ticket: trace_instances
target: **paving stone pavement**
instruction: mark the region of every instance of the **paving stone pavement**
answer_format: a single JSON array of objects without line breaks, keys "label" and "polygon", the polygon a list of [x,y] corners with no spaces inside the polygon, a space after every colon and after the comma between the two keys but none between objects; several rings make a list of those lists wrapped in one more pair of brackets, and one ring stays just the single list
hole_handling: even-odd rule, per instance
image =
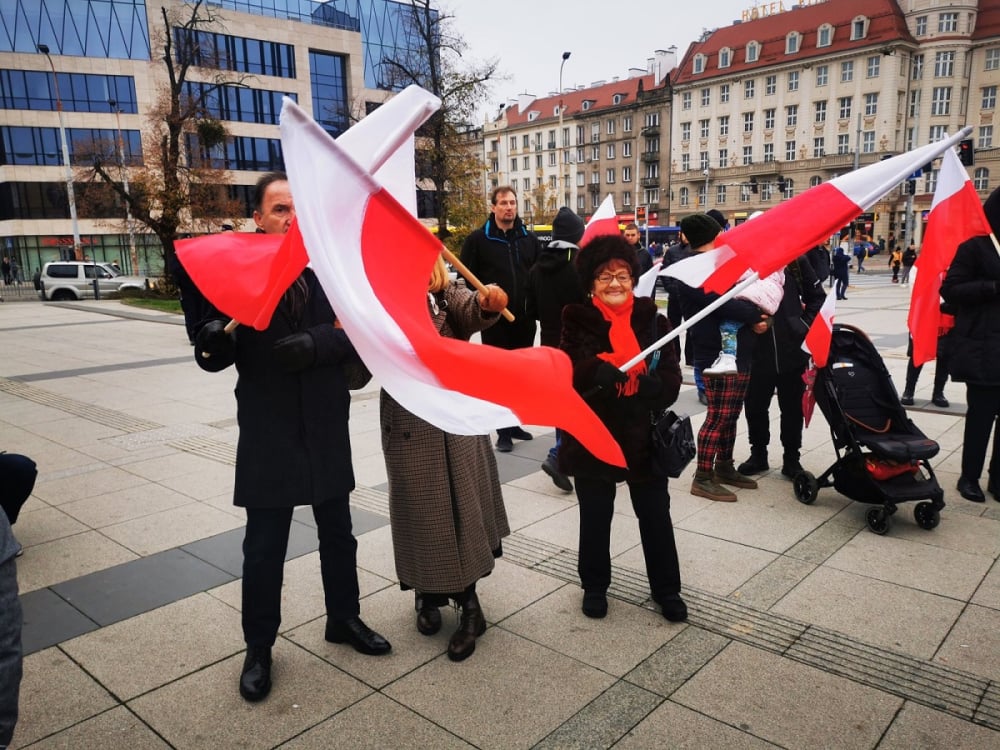
[{"label": "paving stone pavement", "polygon": [[[621,488],[612,537],[614,573],[608,618],[592,621],[581,614],[575,552],[578,520],[573,494],[562,494],[539,468],[553,437],[551,427],[528,426],[535,439],[497,457],[512,531],[495,572],[479,585],[489,627],[471,659],[454,665],[444,652],[458,615],[446,610],[441,634],[424,638],[414,628],[411,596],[395,580],[375,382],[352,396],[351,435],[357,487],[352,500],[364,618],[394,643],[391,656],[375,659],[323,641],[324,613],[314,527],[308,508],[296,512],[289,546],[273,694],[260,705],[245,704],[236,691],[243,650],[239,611],[243,514],[230,504],[236,435],[233,372],[210,375],[195,367],[180,319],[105,301],[69,304],[18,303],[0,306],[0,449],[32,455],[41,474],[15,530],[26,551],[17,564],[24,608],[25,670],[15,748],[366,748],[370,747],[585,748],[719,747],[1000,748],[1000,503],[968,504],[954,490],[961,454],[965,387],[948,383],[949,409],[930,406],[931,372],[920,378],[912,418],[942,449],[933,463],[948,502],[937,530],[923,531],[913,521],[911,504],[901,505],[885,537],[865,528],[865,506],[825,488],[809,507],[796,501],[789,482],[773,469],[726,507],[689,494],[691,472],[671,483],[671,503],[690,618],[687,624],[668,624],[650,602],[636,520]],[[837,318],[865,329],[879,348],[898,386],[905,371],[907,290],[875,272],[857,279]],[[804,434],[803,464],[818,475],[836,459],[827,425],[819,412]],[[689,381],[676,405],[700,424],[703,410]],[[748,451],[742,423],[736,456]]]}]

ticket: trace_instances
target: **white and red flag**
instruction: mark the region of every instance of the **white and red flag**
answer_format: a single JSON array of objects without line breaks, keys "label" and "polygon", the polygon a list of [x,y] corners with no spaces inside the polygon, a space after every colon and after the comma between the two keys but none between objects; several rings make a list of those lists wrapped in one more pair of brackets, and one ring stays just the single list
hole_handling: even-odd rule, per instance
[{"label": "white and red flag", "polygon": [[662,258],[654,261],[652,267],[640,276],[635,286],[634,291],[635,296],[639,296],[648,297],[652,296],[661,267],[663,260]]},{"label": "white and red flag", "polygon": [[613,196],[609,194],[590,218],[586,225],[584,234],[578,244],[581,248],[595,237],[605,235],[620,235],[619,223],[614,205]]},{"label": "white and red flag", "polygon": [[475,435],[518,424],[554,425],[570,432],[596,457],[612,465],[625,466],[622,450],[599,419],[572,387],[572,365],[563,351],[548,347],[508,350],[441,337],[432,324],[427,308],[427,283],[442,246],[392,195],[291,100],[285,99],[281,117],[282,145],[296,207],[297,218],[314,270],[352,343],[379,383],[408,410],[448,433]]},{"label": "white and red flag", "polygon": [[967,136],[972,129],[966,128],[956,135],[854,171],[813,187],[767,211],[758,219],[743,223],[718,236],[715,249],[671,265],[663,274],[677,278],[689,286],[721,293],[726,291],[749,269],[757,271],[762,278],[783,267],[809,249],[822,243],[875,203],[910,175]]},{"label": "white and red flag", "polygon": [[989,234],[991,230],[974,187],[954,150],[950,148],[944,153],[920,254],[915,264],[917,274],[913,283],[908,320],[908,327],[913,340],[913,363],[918,366],[936,358],[937,343],[941,318],[940,307],[940,289],[943,279],[959,245],[972,237]]},{"label": "white and red flag", "polygon": [[809,352],[817,368],[825,367],[828,361],[832,340],[832,331],[835,314],[836,300],[835,293],[837,288],[833,287],[828,293],[824,302],[807,333],[802,346],[803,350]]}]

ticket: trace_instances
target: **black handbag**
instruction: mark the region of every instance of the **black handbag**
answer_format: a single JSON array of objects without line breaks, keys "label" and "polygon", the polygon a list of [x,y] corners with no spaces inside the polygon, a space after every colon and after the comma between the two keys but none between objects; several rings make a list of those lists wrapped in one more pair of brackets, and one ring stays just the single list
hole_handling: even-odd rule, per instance
[{"label": "black handbag", "polygon": [[658,415],[653,414],[651,429],[651,457],[653,473],[660,477],[676,478],[680,476],[694,457],[697,449],[690,417],[684,414],[679,415],[670,409]]}]

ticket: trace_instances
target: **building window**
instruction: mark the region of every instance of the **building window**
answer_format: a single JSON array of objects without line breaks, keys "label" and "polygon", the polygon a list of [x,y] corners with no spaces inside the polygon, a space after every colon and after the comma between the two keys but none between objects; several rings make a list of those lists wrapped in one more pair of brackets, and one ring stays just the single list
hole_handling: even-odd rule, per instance
[{"label": "building window", "polygon": [[729,166],[728,157],[728,149],[723,148],[719,149],[718,156],[719,168],[725,168]]},{"label": "building window", "polygon": [[688,187],[682,187],[679,192],[679,197],[680,205],[684,207],[689,206],[690,200],[690,192]]},{"label": "building window", "polygon": [[625,183],[631,182],[631,166],[624,166],[622,169],[622,182]]},{"label": "building window", "polygon": [[977,191],[985,191],[989,189],[989,170],[984,167],[980,167],[975,169],[973,181],[974,187]]},{"label": "building window", "polygon": [[706,107],[710,105],[711,96],[710,98],[711,88],[703,88],[700,92],[700,103],[702,107]]},{"label": "building window", "polygon": [[548,166],[557,166],[557,154],[554,150],[548,154]]},{"label": "building window", "polygon": [[818,28],[817,39],[817,47],[826,47],[832,45],[833,31],[833,27],[827,23]]},{"label": "building window", "polygon": [[644,198],[647,205],[653,204],[657,204],[659,201],[659,188],[652,188],[644,190]]},{"label": "building window", "polygon": [[716,203],[720,205],[726,203],[727,197],[727,192],[726,187],[728,187],[724,184],[718,184],[717,187]]},{"label": "building window", "polygon": [[850,153],[850,145],[849,141],[850,137],[849,134],[839,134],[837,137],[837,155],[845,155]]},{"label": "building window", "polygon": [[927,31],[928,23],[928,16],[920,16],[916,18],[915,25],[915,35],[919,36],[926,35]]},{"label": "building window", "polygon": [[932,98],[931,115],[946,115],[950,114],[950,108],[952,87],[935,87],[932,92]]},{"label": "building window", "polygon": [[631,115],[627,115],[623,117],[623,132],[632,132],[633,128],[633,119]]},{"label": "building window", "polygon": [[583,212],[586,208],[585,201],[585,195],[577,195],[577,208],[579,212]]},{"label": "building window", "polygon": [[763,147],[763,161],[766,163],[774,162],[775,158],[774,143],[765,143]]},{"label": "building window", "polygon": [[814,103],[815,114],[814,119],[814,123],[822,123],[826,122],[827,108],[827,101],[819,101]]},{"label": "building window", "polygon": [[696,54],[693,60],[693,67],[692,71],[695,75],[704,72],[705,66],[705,56],[701,54]]},{"label": "building window", "polygon": [[655,127],[659,126],[660,122],[660,117],[659,112],[651,112],[645,114],[644,123],[646,127]]},{"label": "building window", "polygon": [[798,91],[799,87],[799,83],[800,75],[798,71],[791,71],[788,73],[787,86],[787,90],[790,92]]},{"label": "building window", "polygon": [[511,171],[513,172],[517,171],[518,167],[518,161],[516,157],[515,157],[511,159]]},{"label": "building window", "polygon": [[729,134],[730,117],[729,115],[719,116],[719,136],[725,136]]},{"label": "building window", "polygon": [[987,71],[1000,69],[1000,48],[992,48],[985,51],[985,69]]},{"label": "building window", "polygon": [[953,77],[955,55],[954,51],[944,51],[935,53],[934,77]]},{"label": "building window", "polygon": [[816,69],[816,86],[827,86],[829,70],[827,65],[819,65]]},{"label": "building window", "polygon": [[865,109],[864,111],[866,116],[873,116],[877,114],[878,104],[878,93],[865,94]]},{"label": "building window", "polygon": [[796,140],[785,141],[785,161],[792,162],[796,160]]},{"label": "building window", "polygon": [[523,169],[526,170],[530,169],[530,156],[523,156],[522,159]]},{"label": "building window", "polygon": [[743,148],[742,165],[751,165],[753,162],[753,146],[744,146]]},{"label": "building window", "polygon": [[730,48],[722,48],[719,52],[719,68],[727,68],[731,65],[732,53]]},{"label": "building window", "polygon": [[606,149],[606,159],[616,159],[616,147],[614,143],[610,143],[612,144],[607,144]]},{"label": "building window", "polygon": [[764,109],[764,126],[765,130],[773,130],[775,126],[776,113],[776,109],[772,108]]},{"label": "building window", "polygon": [[691,122],[681,122],[681,141],[689,141],[691,137]]},{"label": "building window", "polygon": [[880,64],[881,56],[878,55],[867,57],[866,74],[866,78],[877,78],[880,74]]},{"label": "building window", "polygon": [[600,124],[596,122],[591,125],[591,143],[598,143],[600,140]]},{"label": "building window", "polygon": [[606,121],[606,132],[609,136],[615,134],[616,130],[616,120],[612,118]]},{"label": "building window", "polygon": [[810,187],[815,187],[822,183],[822,178],[815,175],[810,178]]},{"label": "building window", "polygon": [[915,148],[916,140],[916,127],[908,127],[905,132],[905,150],[911,150]]},{"label": "building window", "polygon": [[296,78],[294,45],[285,44],[204,31],[191,31],[175,27],[174,34],[176,60],[198,66],[245,73],[291,78]]},{"label": "building window", "polygon": [[957,12],[943,12],[939,14],[938,25],[938,33],[952,33],[957,32],[958,14]]},{"label": "building window", "polygon": [[691,92],[683,92],[681,97],[683,110],[690,110],[692,105],[692,99]]},{"label": "building window", "polygon": [[851,40],[858,40],[863,39],[866,35],[867,19],[862,17],[860,18],[856,18],[852,23],[852,29]]},{"label": "building window", "polygon": [[847,119],[851,117],[852,101],[852,97],[841,97],[839,100],[839,110],[838,117],[841,119]]},{"label": "building window", "polygon": [[755,94],[755,79],[751,79],[744,82],[744,98],[747,99],[753,98]]},{"label": "building window", "polygon": [[920,96],[921,92],[918,88],[910,91],[909,112],[909,117],[915,117],[918,115],[920,102]]},{"label": "building window", "polygon": [[309,54],[310,77],[313,112],[313,119],[331,135],[335,137],[350,127],[346,71],[347,65],[345,56],[310,49]]},{"label": "building window", "polygon": [[[134,114],[138,111],[134,80],[131,76],[75,73],[58,73],[59,100],[66,112],[88,112],[109,113],[114,111],[108,103],[109,99],[116,101],[116,106],[123,114]],[[0,109],[53,111],[57,110],[54,84],[51,72],[4,69],[0,71]]]},{"label": "building window", "polygon": [[813,157],[817,158],[821,157],[825,155],[825,141],[824,137],[814,137],[813,152]]},{"label": "building window", "polygon": [[690,154],[684,153],[681,157],[681,170],[685,172],[690,171]]},{"label": "building window", "polygon": [[592,209],[596,209],[600,207],[601,199],[600,192],[596,191],[592,194],[591,207]]},{"label": "building window", "polygon": [[576,177],[576,185],[579,187],[583,187],[585,184],[585,174],[582,172],[577,172]]},{"label": "building window", "polygon": [[982,87],[982,92],[981,109],[986,110],[994,109],[996,105],[997,91],[997,85]]},{"label": "building window", "polygon": [[936,189],[938,174],[938,170],[932,170],[924,171],[925,177],[925,181],[924,192],[933,194]]},{"label": "building window", "polygon": [[703,119],[699,121],[699,132],[701,138],[708,138],[710,129],[710,119]]},{"label": "building window", "polygon": [[765,79],[765,95],[772,95],[776,93],[777,79],[777,75],[768,75]]},{"label": "building window", "polygon": [[987,125],[978,127],[977,149],[985,149],[992,148],[993,130],[993,125]]},{"label": "building window", "polygon": [[754,124],[754,112],[747,112],[743,114],[743,132],[748,133],[753,132]]},{"label": "building window", "polygon": [[516,136],[511,136],[509,139],[509,149],[512,153],[517,150],[517,141]]},{"label": "building window", "polygon": [[851,82],[853,79],[853,61],[845,61],[841,63],[841,74],[840,79],[842,83]]},{"label": "building window", "polygon": [[794,181],[790,178],[785,180],[785,189],[783,192],[783,197],[790,200],[794,195]]},{"label": "building window", "polygon": [[924,54],[915,54],[912,59],[911,68],[911,78],[914,80],[922,80],[924,63]]},{"label": "building window", "polygon": [[786,47],[785,54],[794,54],[798,52],[801,37],[798,33],[793,31],[786,36]]},{"label": "building window", "polygon": [[759,55],[759,44],[755,41],[747,42],[746,49],[746,62],[757,62]]},{"label": "building window", "polygon": [[632,141],[626,141],[622,143],[622,152],[623,158],[629,158],[632,154]]},{"label": "building window", "polygon": [[615,168],[608,168],[606,171],[606,184],[615,184]]},{"label": "building window", "polygon": [[600,157],[599,145],[593,145],[591,148],[591,161],[598,161]]},{"label": "building window", "polygon": [[[22,165],[55,166],[63,165],[59,129],[52,127],[3,126],[0,130],[2,134],[2,152],[0,156],[0,165]],[[114,149],[114,164],[118,164],[118,131],[113,129],[67,128],[67,137],[70,165],[93,166],[96,157]],[[141,165],[143,160],[140,130],[121,130],[125,164]]]},{"label": "building window", "polygon": [[599,172],[595,169],[590,176],[590,184],[594,185],[598,185],[600,182],[599,176]]},{"label": "building window", "polygon": [[701,151],[699,154],[699,159],[700,169],[705,170],[710,166],[709,156],[709,152],[705,151]]},{"label": "building window", "polygon": [[798,113],[798,105],[786,106],[786,127],[793,127],[797,125]]},{"label": "building window", "polygon": [[627,207],[632,205],[632,195],[631,191],[624,191],[622,194],[622,198],[623,206]]},{"label": "building window", "polygon": [[747,183],[740,183],[740,202],[743,203],[749,202],[751,198],[751,186]]},{"label": "building window", "polygon": [[728,103],[730,100],[730,84],[721,84],[720,87],[720,103]]},{"label": "building window", "polygon": [[942,125],[932,125],[929,130],[929,142],[932,143],[943,139],[946,134],[946,126]]},{"label": "building window", "polygon": [[[536,165],[536,169],[541,169],[543,166],[543,158],[541,154],[537,154],[535,158]],[[597,158],[595,153],[594,159]]]},{"label": "building window", "polygon": [[759,186],[760,200],[766,202],[771,200],[772,196],[772,185],[770,181],[766,182],[762,182]]},{"label": "building window", "polygon": [[698,189],[698,205],[703,208],[707,206],[707,186],[703,184]]}]

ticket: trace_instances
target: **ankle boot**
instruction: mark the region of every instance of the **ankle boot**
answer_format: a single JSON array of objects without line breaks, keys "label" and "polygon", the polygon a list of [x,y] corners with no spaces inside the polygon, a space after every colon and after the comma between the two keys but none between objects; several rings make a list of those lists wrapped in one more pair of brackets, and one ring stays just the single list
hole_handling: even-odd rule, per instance
[{"label": "ankle boot", "polygon": [[787,478],[794,479],[797,474],[803,471],[800,461],[798,451],[784,453],[781,474]]},{"label": "ankle boot", "polygon": [[711,471],[696,471],[690,491],[692,495],[706,498],[714,501],[725,502],[736,502],[737,498],[734,493],[717,483]]},{"label": "ankle boot", "polygon": [[419,632],[428,636],[436,634],[440,629],[442,625],[442,620],[439,608],[430,604],[423,594],[418,591],[415,594],[416,626]]},{"label": "ankle boot", "polygon": [[751,456],[747,460],[740,464],[737,470],[740,474],[747,475],[762,473],[769,470],[767,448],[761,449],[751,447]]},{"label": "ankle boot", "polygon": [[462,610],[459,627],[451,637],[447,650],[449,659],[453,661],[462,661],[468,657],[474,652],[476,645],[476,638],[482,635],[486,630],[487,625],[476,594],[474,591],[463,594],[464,599],[458,602]]},{"label": "ankle boot", "polygon": [[714,470],[714,479],[716,483],[750,489],[755,489],[759,486],[756,481],[749,477],[744,475],[736,470],[732,460],[724,461],[716,460]]}]

